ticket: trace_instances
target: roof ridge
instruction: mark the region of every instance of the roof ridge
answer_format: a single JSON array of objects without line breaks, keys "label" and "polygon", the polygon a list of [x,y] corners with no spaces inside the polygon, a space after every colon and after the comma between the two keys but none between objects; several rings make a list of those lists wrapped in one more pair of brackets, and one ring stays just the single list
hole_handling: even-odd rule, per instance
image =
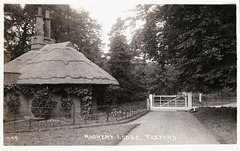
[{"label": "roof ridge", "polygon": [[70,61],[71,62],[84,62],[90,65],[91,63],[92,62],[87,62],[83,60],[70,60],[66,62],[68,63],[66,63],[62,60],[49,60],[45,59],[43,60],[38,62],[34,62],[26,63],[28,65],[32,64],[36,64],[41,63],[47,61],[45,62],[58,61],[62,62],[66,65],[68,65]]},{"label": "roof ridge", "polygon": [[70,45],[68,44],[72,45],[72,42],[70,41],[64,41],[66,42],[62,42],[50,44],[46,44],[45,46],[50,45],[61,45],[63,44]]},{"label": "roof ridge", "polygon": [[34,77],[34,78],[33,77],[23,78],[19,78],[20,80],[27,79],[53,79],[53,78],[62,79],[69,77],[73,79],[81,79],[79,78],[91,80],[93,81],[95,79],[102,79],[107,80],[114,81],[114,80],[107,78],[98,77],[100,78],[95,77],[91,78],[89,78],[80,76],[82,77],[75,77],[68,75],[66,75],[62,77],[53,76],[49,78]]}]

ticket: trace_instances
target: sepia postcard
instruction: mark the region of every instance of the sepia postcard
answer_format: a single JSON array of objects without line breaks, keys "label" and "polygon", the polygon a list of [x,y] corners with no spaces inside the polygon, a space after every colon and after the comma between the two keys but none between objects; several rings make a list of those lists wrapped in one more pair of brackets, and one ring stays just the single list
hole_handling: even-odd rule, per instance
[{"label": "sepia postcard", "polygon": [[48,1],[12,1],[4,0],[1,6],[2,30],[1,77],[2,81],[1,90],[1,116],[1,150],[7,151],[16,150],[141,150],[222,150],[235,151],[239,150],[238,108],[237,69],[237,45],[239,21],[239,2],[235,0],[227,1],[223,0],[217,1],[172,1],[150,0],[143,1],[137,0],[112,0]]}]

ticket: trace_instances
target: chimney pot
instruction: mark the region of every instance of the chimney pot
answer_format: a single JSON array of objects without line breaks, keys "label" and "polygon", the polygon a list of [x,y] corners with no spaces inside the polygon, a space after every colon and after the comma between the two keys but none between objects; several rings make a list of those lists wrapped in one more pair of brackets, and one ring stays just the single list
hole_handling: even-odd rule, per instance
[{"label": "chimney pot", "polygon": [[49,18],[49,11],[47,9],[45,12],[45,18]]},{"label": "chimney pot", "polygon": [[38,7],[38,16],[42,16],[42,8],[40,7]]},{"label": "chimney pot", "polygon": [[45,12],[44,27],[44,36],[48,38],[51,38],[51,21],[49,17],[49,12],[47,9]]}]

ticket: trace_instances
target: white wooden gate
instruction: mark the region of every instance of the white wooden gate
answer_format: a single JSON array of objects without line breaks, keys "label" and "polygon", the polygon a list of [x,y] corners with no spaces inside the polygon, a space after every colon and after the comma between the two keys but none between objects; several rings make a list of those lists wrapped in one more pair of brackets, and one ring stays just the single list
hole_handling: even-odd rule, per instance
[{"label": "white wooden gate", "polygon": [[160,95],[150,94],[149,96],[149,100],[148,105],[150,110],[161,110],[159,111],[166,110],[188,110],[192,109],[192,94],[190,93],[183,93],[179,95]]}]

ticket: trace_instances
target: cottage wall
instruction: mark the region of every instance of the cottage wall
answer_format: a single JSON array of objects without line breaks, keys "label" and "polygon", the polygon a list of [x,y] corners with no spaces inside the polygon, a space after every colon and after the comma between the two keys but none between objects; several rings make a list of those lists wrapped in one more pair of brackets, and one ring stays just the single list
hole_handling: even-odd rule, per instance
[{"label": "cottage wall", "polygon": [[17,79],[20,75],[20,73],[6,73],[5,71],[4,76],[4,85],[11,85],[16,83],[17,81]]}]

